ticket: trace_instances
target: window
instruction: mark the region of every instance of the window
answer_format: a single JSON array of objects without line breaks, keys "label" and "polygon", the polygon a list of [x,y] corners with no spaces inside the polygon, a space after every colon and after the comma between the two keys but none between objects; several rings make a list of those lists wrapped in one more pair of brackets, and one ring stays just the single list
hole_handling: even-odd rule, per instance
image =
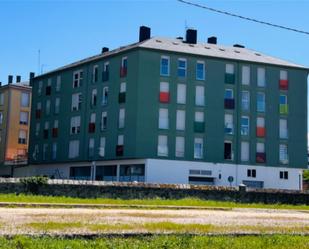
[{"label": "window", "polygon": [[[20,121],[19,123],[23,125],[28,125],[28,119],[29,115],[28,112],[20,112]],[[0,124],[2,123],[1,118],[1,113],[0,116]]]},{"label": "window", "polygon": [[101,131],[105,131],[107,128],[107,112],[102,112],[101,119]]},{"label": "window", "polygon": [[204,106],[205,104],[205,97],[204,86],[196,86],[195,100],[195,104],[198,106]]},{"label": "window", "polygon": [[104,87],[103,89],[102,104],[101,102],[102,106],[103,106],[107,105],[108,101],[108,87]]},{"label": "window", "polygon": [[125,103],[126,101],[126,82],[122,82],[120,85],[120,91],[118,99],[119,103]]},{"label": "window", "polygon": [[57,143],[53,143],[52,146],[52,160],[55,160],[57,157]]},{"label": "window", "polygon": [[234,84],[235,80],[234,69],[234,65],[232,64],[226,64],[225,82],[225,83],[230,84]]},{"label": "window", "polygon": [[257,95],[257,112],[265,112],[265,94],[261,92],[258,92]]},{"label": "window", "polygon": [[168,152],[167,137],[166,135],[159,135],[158,138],[158,142],[157,155],[160,156],[168,156]]},{"label": "window", "polygon": [[101,137],[100,140],[99,155],[100,157],[104,157],[105,155],[106,138],[105,137]]},{"label": "window", "polygon": [[159,99],[161,103],[168,103],[170,98],[169,91],[169,83],[167,82],[160,82],[160,92]]},{"label": "window", "polygon": [[97,113],[91,113],[90,118],[90,120],[88,128],[88,132],[90,133],[94,133],[95,131],[96,114]]},{"label": "window", "polygon": [[241,119],[241,135],[247,136],[248,134],[249,136],[249,117],[247,116],[242,116]]},{"label": "window", "polygon": [[245,141],[241,142],[241,161],[244,162],[248,162],[249,160],[249,142],[243,142]]},{"label": "window", "polygon": [[256,162],[259,163],[265,163],[266,161],[265,146],[265,144],[260,142],[259,141],[256,145]]},{"label": "window", "polygon": [[[0,126],[3,122],[3,114],[4,113],[0,112]],[[0,140],[0,142],[1,142],[1,141]]]},{"label": "window", "polygon": [[104,81],[108,81],[109,79],[109,62],[105,62],[103,68],[102,80]]},{"label": "window", "polygon": [[257,71],[257,86],[260,87],[265,87],[266,83],[265,68],[258,68]]},{"label": "window", "polygon": [[177,73],[178,71],[178,77],[186,77],[187,63],[186,59],[178,59],[178,68]]},{"label": "window", "polygon": [[176,157],[184,157],[185,145],[185,141],[184,137],[176,137],[176,141],[175,154]]},{"label": "window", "polygon": [[119,110],[119,114],[118,127],[119,129],[124,128],[125,124],[125,110],[126,109],[122,108]]},{"label": "window", "polygon": [[82,85],[83,75],[83,71],[81,70],[77,71],[76,70],[73,74],[73,88],[76,88],[81,86]]},{"label": "window", "polygon": [[56,85],[56,92],[59,92],[61,88],[61,76],[57,76]]},{"label": "window", "polygon": [[163,76],[169,76],[170,72],[170,58],[166,56],[162,56],[161,58],[160,67],[160,75]]},{"label": "window", "polygon": [[280,171],[279,175],[280,179],[284,179],[287,180],[288,178],[288,171]]},{"label": "window", "polygon": [[124,150],[124,136],[122,135],[118,135],[118,139],[116,149],[116,156],[123,156]]},{"label": "window", "polygon": [[88,155],[89,157],[93,157],[94,155],[95,142],[94,138],[90,138],[89,140],[88,147]]},{"label": "window", "polygon": [[93,89],[92,91],[91,98],[91,107],[95,107],[97,102],[97,89]]},{"label": "window", "polygon": [[50,100],[46,100],[45,105],[45,113],[46,115],[50,115],[50,108],[51,104]]},{"label": "window", "polygon": [[248,66],[242,66],[242,84],[245,85],[249,85],[250,83],[250,67]]},{"label": "window", "polygon": [[27,131],[23,130],[19,130],[18,143],[19,144],[27,144]]},{"label": "window", "polygon": [[124,69],[127,70],[128,64],[128,62],[127,57],[123,57],[121,62],[121,66],[123,70]]},{"label": "window", "polygon": [[73,94],[72,97],[72,103],[71,110],[73,111],[77,111],[81,109],[82,98],[82,94],[80,93],[75,93],[77,94]]},{"label": "window", "polygon": [[225,99],[233,99],[233,89],[225,89],[225,97],[224,95]]},{"label": "window", "polygon": [[42,158],[43,160],[47,160],[48,148],[48,144],[43,144],[43,154]]},{"label": "window", "polygon": [[93,68],[92,78],[92,82],[95,83],[98,81],[98,65],[95,65]]},{"label": "window", "polygon": [[176,115],[176,130],[185,130],[185,111],[183,110],[177,110]]},{"label": "window", "polygon": [[52,79],[50,79],[52,78],[48,79],[48,81],[47,85],[45,89],[45,94],[46,96],[50,96],[51,94],[51,85]]},{"label": "window", "polygon": [[197,61],[196,66],[196,80],[205,80],[205,63],[202,61]]},{"label": "window", "polygon": [[280,71],[280,75],[279,86],[280,90],[288,90],[288,75],[287,71],[283,70]]},{"label": "window", "polygon": [[55,100],[55,104],[54,111],[55,114],[59,114],[60,108],[60,99],[58,96]]},{"label": "window", "polygon": [[287,120],[285,119],[280,119],[279,124],[280,128],[279,126],[279,137],[282,139],[287,139],[288,137],[288,133]]},{"label": "window", "polygon": [[37,105],[36,110],[36,114],[35,114],[37,119],[39,119],[41,116],[41,111],[42,107],[41,102],[38,102]]},{"label": "window", "polygon": [[44,125],[43,136],[44,139],[48,139],[49,131],[49,123],[47,120]]},{"label": "window", "polygon": [[169,127],[168,109],[160,108],[159,111],[159,129],[168,129]]},{"label": "window", "polygon": [[177,87],[177,104],[186,104],[186,85],[184,84],[178,84]]},{"label": "window", "polygon": [[37,137],[40,135],[40,123],[36,123],[35,134]]},{"label": "window", "polygon": [[287,144],[280,144],[279,149],[279,160],[281,164],[288,164],[288,148]]},{"label": "window", "polygon": [[118,135],[117,145],[121,145],[119,146],[124,145],[124,135]]},{"label": "window", "polygon": [[263,117],[257,117],[257,125],[256,136],[259,137],[265,137],[265,132],[266,134],[265,127],[265,118]]},{"label": "window", "polygon": [[79,140],[73,140],[69,142],[69,156],[67,156],[71,159],[77,158],[79,155]]},{"label": "window", "polygon": [[247,91],[242,91],[242,97],[241,101],[242,111],[249,111],[250,109],[250,93]]},{"label": "window", "polygon": [[201,138],[195,138],[194,141],[194,159],[202,159],[203,157],[203,139]]},{"label": "window", "polygon": [[4,93],[0,93],[0,105],[4,105]]},{"label": "window", "polygon": [[38,86],[38,95],[40,96],[42,92],[43,82],[41,81],[39,81]]},{"label": "window", "polygon": [[74,116],[76,117],[72,117],[71,120],[70,130],[71,132],[69,133],[74,134],[79,134],[80,132],[81,117],[79,116]]},{"label": "window", "polygon": [[256,147],[257,153],[265,153],[265,144],[263,143],[258,142],[257,145],[257,149]]},{"label": "window", "polygon": [[30,101],[30,94],[28,93],[22,92],[21,95],[21,107],[29,107]]},{"label": "window", "polygon": [[225,141],[224,144],[224,159],[227,160],[233,160],[232,144],[232,142],[230,141]]},{"label": "window", "polygon": [[233,115],[231,114],[225,114],[224,118],[225,130],[225,134],[230,134],[231,136],[234,132],[233,119]]},{"label": "window", "polygon": [[279,108],[280,114],[288,114],[288,108],[287,99],[287,95],[285,95],[281,94],[280,97],[280,103]]},{"label": "window", "polygon": [[195,122],[204,122],[204,112],[195,112]]},{"label": "window", "polygon": [[256,170],[254,169],[247,169],[247,177],[257,178],[256,177]]},{"label": "window", "polygon": [[58,137],[58,133],[59,121],[58,120],[54,120],[54,123],[52,131],[52,137],[54,138]]}]

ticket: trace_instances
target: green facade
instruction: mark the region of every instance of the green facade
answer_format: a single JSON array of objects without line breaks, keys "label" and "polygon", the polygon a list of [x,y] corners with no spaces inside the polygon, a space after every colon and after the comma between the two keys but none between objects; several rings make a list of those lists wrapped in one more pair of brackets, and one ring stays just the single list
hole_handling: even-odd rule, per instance
[{"label": "green facade", "polygon": [[[135,48],[104,57],[94,62],[88,62],[75,67],[57,71],[37,77],[33,81],[32,113],[35,113],[36,103],[42,101],[43,116],[38,120],[33,114],[31,118],[31,125],[29,159],[31,164],[60,163],[78,161],[109,160],[139,158],[160,158],[192,161],[194,160],[219,163],[223,162],[241,164],[240,145],[242,141],[250,141],[250,161],[245,164],[256,165],[256,145],[258,141],[265,142],[266,163],[258,165],[280,166],[279,157],[279,144],[287,144],[289,161],[287,167],[304,168],[307,164],[307,79],[308,71],[304,69],[293,68],[193,55],[168,51],[140,48]],[[257,92],[264,92],[266,97],[266,112],[262,114],[265,118],[266,138],[256,138],[256,120],[257,116],[256,97]],[[43,139],[43,129],[45,121],[50,121],[49,127],[51,131],[54,119],[59,120],[59,138],[52,138],[50,133],[49,139]],[[168,157],[157,157],[158,135],[168,135]],[[169,129],[163,130],[158,129],[159,108],[169,108]],[[175,158],[175,136],[185,136],[185,154],[183,158]],[[231,110],[224,109],[224,93],[226,88],[234,89],[235,108]],[[224,131],[224,113],[233,113],[234,123],[234,135],[226,135]],[[169,82],[170,103],[159,103],[160,82]],[[80,141],[79,157],[73,160],[68,158],[69,141],[76,139]],[[70,135],[70,117],[81,115],[81,133],[76,135]],[[205,106],[195,106],[195,88],[198,84],[205,87]],[[161,56],[170,56],[170,75],[166,77],[160,77],[160,62]],[[186,116],[185,131],[176,131],[176,110],[186,110]],[[194,159],[194,138],[204,138],[203,159]],[[250,112],[241,112],[241,90],[250,90]],[[80,111],[71,111],[71,103],[72,93],[82,92],[83,99]],[[288,122],[288,139],[279,139],[279,122],[280,116],[287,118]],[[177,64],[178,58],[187,58],[187,75],[184,79],[177,76]],[[240,136],[240,122],[242,114],[250,117],[249,136]],[[186,85],[186,105],[176,103],[178,82]],[[288,90],[279,90],[279,76],[280,70],[286,70],[288,74],[289,86]],[[83,70],[83,82],[81,87],[72,89],[73,72],[77,70]],[[266,71],[266,87],[257,87],[257,67],[264,67]],[[232,141],[234,156],[233,160],[224,160],[224,144],[225,140]],[[196,61],[204,61],[206,72],[205,80],[196,80]],[[241,69],[243,65],[250,66],[250,85],[241,85]],[[117,135],[124,135],[124,156],[116,156]],[[121,60],[125,55],[128,59],[127,77],[120,78],[120,71]],[[88,133],[88,124],[92,112],[96,112],[96,133]],[[120,108],[125,108],[125,125],[124,129],[118,129],[118,114]],[[101,136],[106,138],[105,157],[100,157],[97,152]],[[108,106],[101,106],[102,92],[105,86],[109,86]],[[106,131],[101,132],[100,128],[101,116],[102,111],[107,111],[107,127]],[[109,62],[109,81],[103,81],[102,72],[104,62]],[[279,107],[279,99],[280,93],[286,94],[288,99],[288,108]],[[95,138],[95,150],[93,157],[89,157],[88,144],[89,138]],[[194,115],[196,110],[204,112],[204,124],[195,122]],[[93,88],[97,89],[97,104],[95,108],[90,105],[91,93]],[[92,84],[92,74],[94,64],[99,66],[98,82]],[[45,100],[51,98],[51,116],[44,115]],[[52,93],[50,97],[45,95],[45,89],[48,79],[52,79]],[[53,111],[55,98],[60,97],[60,113],[56,115]],[[226,75],[225,68],[227,63],[234,65],[235,75]],[[46,160],[42,161],[42,150],[43,144],[49,144],[48,149],[49,153]],[[57,142],[57,159],[51,159],[52,142]],[[61,89],[59,93],[55,92],[56,78],[61,74]],[[40,147],[37,161],[32,157],[35,144]],[[121,82],[126,82],[126,94],[119,94]],[[42,96],[37,96],[39,81],[43,81]],[[41,128],[39,136],[35,135],[36,122],[41,122]],[[281,109],[288,110],[288,113],[279,114]]]}]

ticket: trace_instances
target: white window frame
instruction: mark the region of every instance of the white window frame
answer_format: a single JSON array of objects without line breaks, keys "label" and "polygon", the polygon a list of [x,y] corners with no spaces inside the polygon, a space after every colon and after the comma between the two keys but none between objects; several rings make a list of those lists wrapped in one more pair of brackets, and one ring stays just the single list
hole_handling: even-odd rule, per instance
[{"label": "white window frame", "polygon": [[185,110],[177,110],[176,113],[176,130],[184,131],[185,129],[186,118],[186,114]]},{"label": "white window frame", "polygon": [[177,84],[177,104],[186,104],[186,94],[187,86],[184,84]]},{"label": "white window frame", "polygon": [[205,88],[206,87],[198,85],[200,86],[196,86],[195,91],[195,105],[198,106],[204,106],[205,104]]},{"label": "white window frame", "polygon": [[165,135],[159,135],[158,137],[158,141],[157,154],[158,156],[167,157],[168,155],[168,137]]},{"label": "white window frame", "polygon": [[175,147],[175,157],[184,157],[185,153],[185,138],[181,136],[176,136]]},{"label": "white window frame", "polygon": [[169,112],[167,108],[160,108],[159,111],[159,121],[158,123],[159,129],[169,129]]},{"label": "white window frame", "polygon": [[[202,159],[203,157],[203,146],[204,148],[203,142],[204,144],[203,138],[197,137],[198,138],[194,138],[194,159]],[[196,146],[201,145],[198,147]]]},{"label": "white window frame", "polygon": [[250,77],[251,73],[250,66],[246,65],[242,66],[242,85],[250,85]]},{"label": "white window frame", "polygon": [[[161,56],[160,61],[160,75],[163,76],[169,76],[170,74],[170,57],[168,56]],[[167,64],[167,71],[166,75],[165,73],[162,73],[162,67],[163,69],[162,62],[163,59],[167,59],[168,63]]]},{"label": "white window frame", "polygon": [[[196,80],[205,80],[205,62],[203,61],[197,61],[196,64]],[[198,70],[199,72],[198,68],[198,65],[203,65],[202,77],[200,77],[202,78],[198,77]]]}]

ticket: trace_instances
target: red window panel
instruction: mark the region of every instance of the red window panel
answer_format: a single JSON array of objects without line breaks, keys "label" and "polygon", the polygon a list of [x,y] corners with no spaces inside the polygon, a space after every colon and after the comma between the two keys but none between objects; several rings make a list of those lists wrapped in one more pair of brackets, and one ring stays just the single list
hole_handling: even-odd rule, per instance
[{"label": "red window panel", "polygon": [[159,99],[161,103],[168,103],[170,98],[170,94],[167,92],[160,92]]},{"label": "red window panel", "polygon": [[119,156],[123,156],[124,146],[122,145],[117,145],[116,148],[116,155]]},{"label": "red window panel", "polygon": [[58,128],[53,128],[52,131],[52,137],[54,138],[58,137]]},{"label": "red window panel", "polygon": [[120,67],[120,77],[126,77],[127,75],[127,68],[125,67]]},{"label": "red window panel", "polygon": [[41,117],[41,110],[36,110],[36,114],[35,115],[36,119],[40,119]]},{"label": "red window panel", "polygon": [[256,162],[259,163],[265,163],[266,161],[266,154],[264,153],[256,153]]},{"label": "red window panel", "polygon": [[288,90],[288,80],[280,80],[279,83],[279,88],[282,90]]},{"label": "red window panel", "polygon": [[95,123],[89,123],[89,125],[88,129],[89,133],[94,133],[95,131]]},{"label": "red window panel", "polygon": [[256,136],[259,137],[265,137],[266,131],[265,127],[257,127],[256,130]]}]

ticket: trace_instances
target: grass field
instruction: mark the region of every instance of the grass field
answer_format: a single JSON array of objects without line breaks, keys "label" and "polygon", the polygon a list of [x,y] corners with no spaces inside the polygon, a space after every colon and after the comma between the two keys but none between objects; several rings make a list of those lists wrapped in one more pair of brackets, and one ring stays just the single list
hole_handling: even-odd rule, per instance
[{"label": "grass field", "polygon": [[252,248],[257,249],[281,249],[285,248],[301,249],[305,249],[309,248],[309,237],[297,236],[271,235],[273,236],[244,236],[240,237],[224,236],[203,237],[203,236],[185,236],[157,236],[130,238],[124,238],[120,237],[95,239],[90,240],[74,239],[67,239],[44,237],[39,238],[19,237],[14,237],[10,239],[6,238],[0,238],[0,248],[3,249],[80,249],[85,248],[90,249],[94,248],[107,249],[130,249],[158,249],[162,248],[167,249],[178,249],[182,248],[189,249],[205,249],[209,248],[214,249],[248,249]]},{"label": "grass field", "polygon": [[67,197],[40,196],[32,195],[28,195],[20,194],[22,195],[10,194],[0,194],[0,202],[10,202],[17,203],[21,202],[28,203],[32,203],[71,204],[95,204],[128,205],[148,205],[154,207],[152,208],[163,206],[186,206],[205,207],[240,208],[257,208],[280,209],[290,209],[305,210],[309,210],[309,206],[303,205],[295,205],[273,204],[251,203],[253,204],[240,203],[224,201],[219,201],[203,200],[195,198],[188,198],[176,200],[174,199],[130,199],[126,200],[122,199],[106,199],[102,198],[92,199],[87,199]]}]

